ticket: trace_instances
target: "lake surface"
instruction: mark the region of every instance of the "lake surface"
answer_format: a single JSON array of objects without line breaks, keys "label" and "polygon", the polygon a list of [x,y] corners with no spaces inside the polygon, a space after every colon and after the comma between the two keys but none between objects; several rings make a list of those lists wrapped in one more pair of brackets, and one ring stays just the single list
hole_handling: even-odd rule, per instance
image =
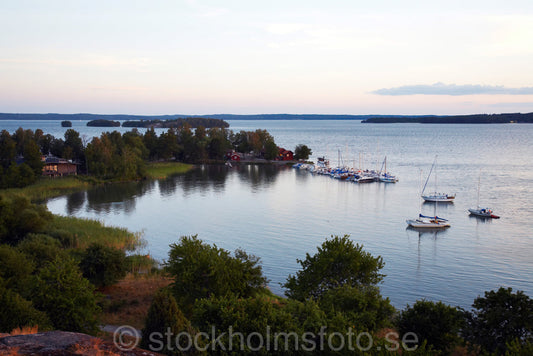
[{"label": "lake surface", "polygon": [[[332,234],[339,235],[349,234],[354,241],[364,245],[364,249],[384,258],[386,278],[380,289],[399,308],[423,298],[468,308],[476,297],[501,286],[521,290],[533,297],[533,124],[484,125],[362,124],[358,121],[247,121],[229,120],[232,131],[266,129],[273,135],[278,145],[290,149],[301,143],[313,149],[312,159],[325,154],[335,166],[340,155],[345,164],[379,169],[386,154],[388,170],[401,178],[397,184],[374,183],[358,185],[285,167],[263,166],[203,166],[188,174],[163,180],[110,185],[50,200],[47,207],[54,213],[99,219],[110,225],[123,226],[133,231],[142,231],[147,242],[146,252],[161,260],[167,258],[168,246],[184,235],[198,234],[202,240],[232,251],[241,248],[260,257],[272,291],[283,295],[282,283],[299,269],[296,259],[303,259]],[[456,203],[438,205],[438,214],[451,220],[452,228],[436,233],[422,233],[407,229],[405,219],[415,217],[420,212],[433,214],[433,204],[421,204],[420,187],[426,178],[436,154],[438,191],[457,194]],[[18,127],[40,129],[61,137],[66,129],[59,127],[59,121],[45,121],[26,123],[0,121],[0,128],[13,131]],[[480,201],[502,216],[500,220],[482,220],[468,216],[467,209],[477,204],[478,180],[481,173]],[[90,137],[113,128],[89,128],[73,121],[73,128]],[[428,185],[432,191],[435,183],[432,177]]]}]

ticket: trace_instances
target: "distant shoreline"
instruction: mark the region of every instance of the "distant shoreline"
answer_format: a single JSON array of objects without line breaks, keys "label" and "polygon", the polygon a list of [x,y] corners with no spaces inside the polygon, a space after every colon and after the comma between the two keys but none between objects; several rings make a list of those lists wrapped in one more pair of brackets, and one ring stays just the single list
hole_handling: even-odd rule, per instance
[{"label": "distant shoreline", "polygon": [[412,123],[435,124],[490,124],[513,123],[533,123],[533,113],[524,113],[479,114],[465,115],[364,115],[310,114],[260,114],[248,115],[226,114],[200,115],[182,115],[178,114],[168,115],[124,115],[120,114],[114,115],[80,113],[78,114],[63,114],[49,113],[45,114],[23,113],[0,113],[0,120],[62,120],[79,121],[102,120],[116,121],[147,120],[174,120],[186,118],[208,118],[226,120],[358,120],[364,123]]}]

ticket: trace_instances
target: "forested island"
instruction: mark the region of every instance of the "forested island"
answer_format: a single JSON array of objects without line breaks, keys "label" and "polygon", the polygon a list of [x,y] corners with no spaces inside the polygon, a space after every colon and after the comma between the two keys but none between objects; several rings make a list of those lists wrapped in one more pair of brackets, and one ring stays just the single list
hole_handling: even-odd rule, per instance
[{"label": "forested island", "polygon": [[362,121],[362,123],[412,123],[435,124],[493,124],[516,123],[533,123],[533,113],[503,113],[501,114],[487,114],[465,115],[443,116],[435,116],[431,115],[423,116],[377,116],[368,118]]},{"label": "forested island", "polygon": [[187,124],[188,125],[193,128],[197,128],[201,126],[205,128],[226,128],[230,125],[225,121],[221,119],[208,118],[198,117],[188,117],[186,118],[182,118],[162,120],[158,119],[150,120],[131,120],[123,122],[122,126],[125,127],[148,128],[150,127],[159,128],[176,128],[181,127]]},{"label": "forested island", "polygon": [[96,120],[92,120],[88,122],[87,121],[87,126],[94,127],[120,127],[120,122],[111,120],[102,119],[98,119]]}]

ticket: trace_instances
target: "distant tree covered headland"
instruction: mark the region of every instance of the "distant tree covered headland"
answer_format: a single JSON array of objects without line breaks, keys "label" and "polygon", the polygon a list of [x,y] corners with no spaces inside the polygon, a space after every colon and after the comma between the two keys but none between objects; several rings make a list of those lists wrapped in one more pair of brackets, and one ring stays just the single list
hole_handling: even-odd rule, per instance
[{"label": "distant tree covered headland", "polygon": [[186,118],[181,118],[165,120],[156,119],[152,120],[132,120],[126,121],[121,125],[124,127],[134,127],[147,128],[151,127],[158,128],[176,128],[184,126],[186,124],[193,128],[197,128],[201,126],[205,128],[212,128],[216,127],[221,128],[226,128],[230,125],[225,121],[220,119],[197,117],[188,117]]},{"label": "distant tree covered headland", "polygon": [[87,126],[94,127],[120,127],[120,122],[111,120],[102,119],[98,119],[96,120],[92,120],[88,122],[87,121]]},{"label": "distant tree covered headland", "polygon": [[533,123],[533,113],[528,113],[524,114],[518,113],[504,113],[500,114],[486,114],[466,115],[444,116],[434,116],[430,115],[426,116],[378,116],[369,118],[362,121],[362,123],[414,123],[437,124],[490,124],[513,123]]}]

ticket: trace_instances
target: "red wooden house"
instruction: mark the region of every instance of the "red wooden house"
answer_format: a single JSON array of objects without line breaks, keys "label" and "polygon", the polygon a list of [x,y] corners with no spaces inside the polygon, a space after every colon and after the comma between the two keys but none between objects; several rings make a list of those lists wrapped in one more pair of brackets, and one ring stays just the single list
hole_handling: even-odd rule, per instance
[{"label": "red wooden house", "polygon": [[294,156],[292,151],[284,149],[285,148],[279,148],[278,160],[286,161],[290,161],[294,160]]}]

